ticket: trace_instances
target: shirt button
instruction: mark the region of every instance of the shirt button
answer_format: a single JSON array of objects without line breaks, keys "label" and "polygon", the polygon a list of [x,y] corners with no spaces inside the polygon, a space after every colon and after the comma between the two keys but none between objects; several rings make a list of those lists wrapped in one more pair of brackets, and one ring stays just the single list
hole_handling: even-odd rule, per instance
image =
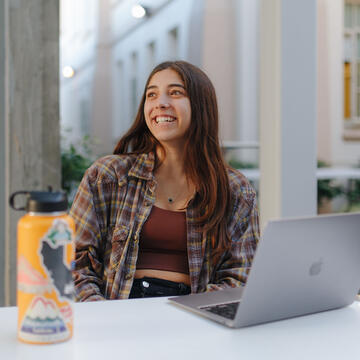
[{"label": "shirt button", "polygon": [[126,280],[130,280],[132,277],[132,275],[130,274],[126,274],[125,279]]}]

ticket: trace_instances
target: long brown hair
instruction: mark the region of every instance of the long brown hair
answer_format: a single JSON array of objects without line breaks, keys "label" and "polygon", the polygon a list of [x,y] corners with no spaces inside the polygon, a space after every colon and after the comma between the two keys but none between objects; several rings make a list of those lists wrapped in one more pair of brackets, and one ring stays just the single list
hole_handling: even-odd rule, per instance
[{"label": "long brown hair", "polygon": [[144,114],[144,107],[146,96],[146,89],[153,75],[158,72],[167,69],[173,69],[182,79],[191,104],[191,123],[186,135],[186,144],[184,148],[184,165],[186,176],[195,186],[197,193],[194,199],[194,204],[200,215],[197,221],[203,231],[207,233],[211,240],[213,255],[217,260],[224,251],[230,247],[231,241],[227,233],[227,223],[231,210],[231,200],[229,180],[227,175],[226,166],[221,153],[218,136],[218,109],[215,90],[208,76],[201,70],[195,66],[184,61],[168,61],[157,65],[149,75],[134,123],[128,131],[120,140],[114,150],[114,154],[135,154],[155,152],[156,147],[163,148],[147,127]]}]

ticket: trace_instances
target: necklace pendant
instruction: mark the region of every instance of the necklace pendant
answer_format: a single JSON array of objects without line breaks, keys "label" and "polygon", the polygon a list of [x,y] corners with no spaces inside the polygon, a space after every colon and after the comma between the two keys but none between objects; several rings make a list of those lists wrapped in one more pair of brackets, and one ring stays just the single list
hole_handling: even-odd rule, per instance
[{"label": "necklace pendant", "polygon": [[168,200],[169,203],[173,203],[173,198],[169,197]]}]

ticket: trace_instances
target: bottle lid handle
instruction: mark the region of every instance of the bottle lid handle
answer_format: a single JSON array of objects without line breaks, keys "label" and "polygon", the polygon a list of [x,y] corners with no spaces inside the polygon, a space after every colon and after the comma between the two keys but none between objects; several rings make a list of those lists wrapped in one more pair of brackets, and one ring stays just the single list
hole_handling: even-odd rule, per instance
[{"label": "bottle lid handle", "polygon": [[15,210],[17,211],[21,211],[26,210],[25,206],[21,207],[16,207],[15,204],[15,197],[18,195],[23,194],[30,195],[30,192],[28,191],[16,191],[18,192],[13,193],[10,198],[9,201],[10,206]]}]

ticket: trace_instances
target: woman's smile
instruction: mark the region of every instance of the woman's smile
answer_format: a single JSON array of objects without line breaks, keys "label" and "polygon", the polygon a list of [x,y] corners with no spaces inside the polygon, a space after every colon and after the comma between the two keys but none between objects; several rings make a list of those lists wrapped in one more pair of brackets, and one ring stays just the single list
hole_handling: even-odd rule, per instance
[{"label": "woman's smile", "polygon": [[160,115],[161,116],[156,116],[154,119],[153,117],[154,121],[158,124],[171,123],[175,121],[176,121],[176,117]]}]

